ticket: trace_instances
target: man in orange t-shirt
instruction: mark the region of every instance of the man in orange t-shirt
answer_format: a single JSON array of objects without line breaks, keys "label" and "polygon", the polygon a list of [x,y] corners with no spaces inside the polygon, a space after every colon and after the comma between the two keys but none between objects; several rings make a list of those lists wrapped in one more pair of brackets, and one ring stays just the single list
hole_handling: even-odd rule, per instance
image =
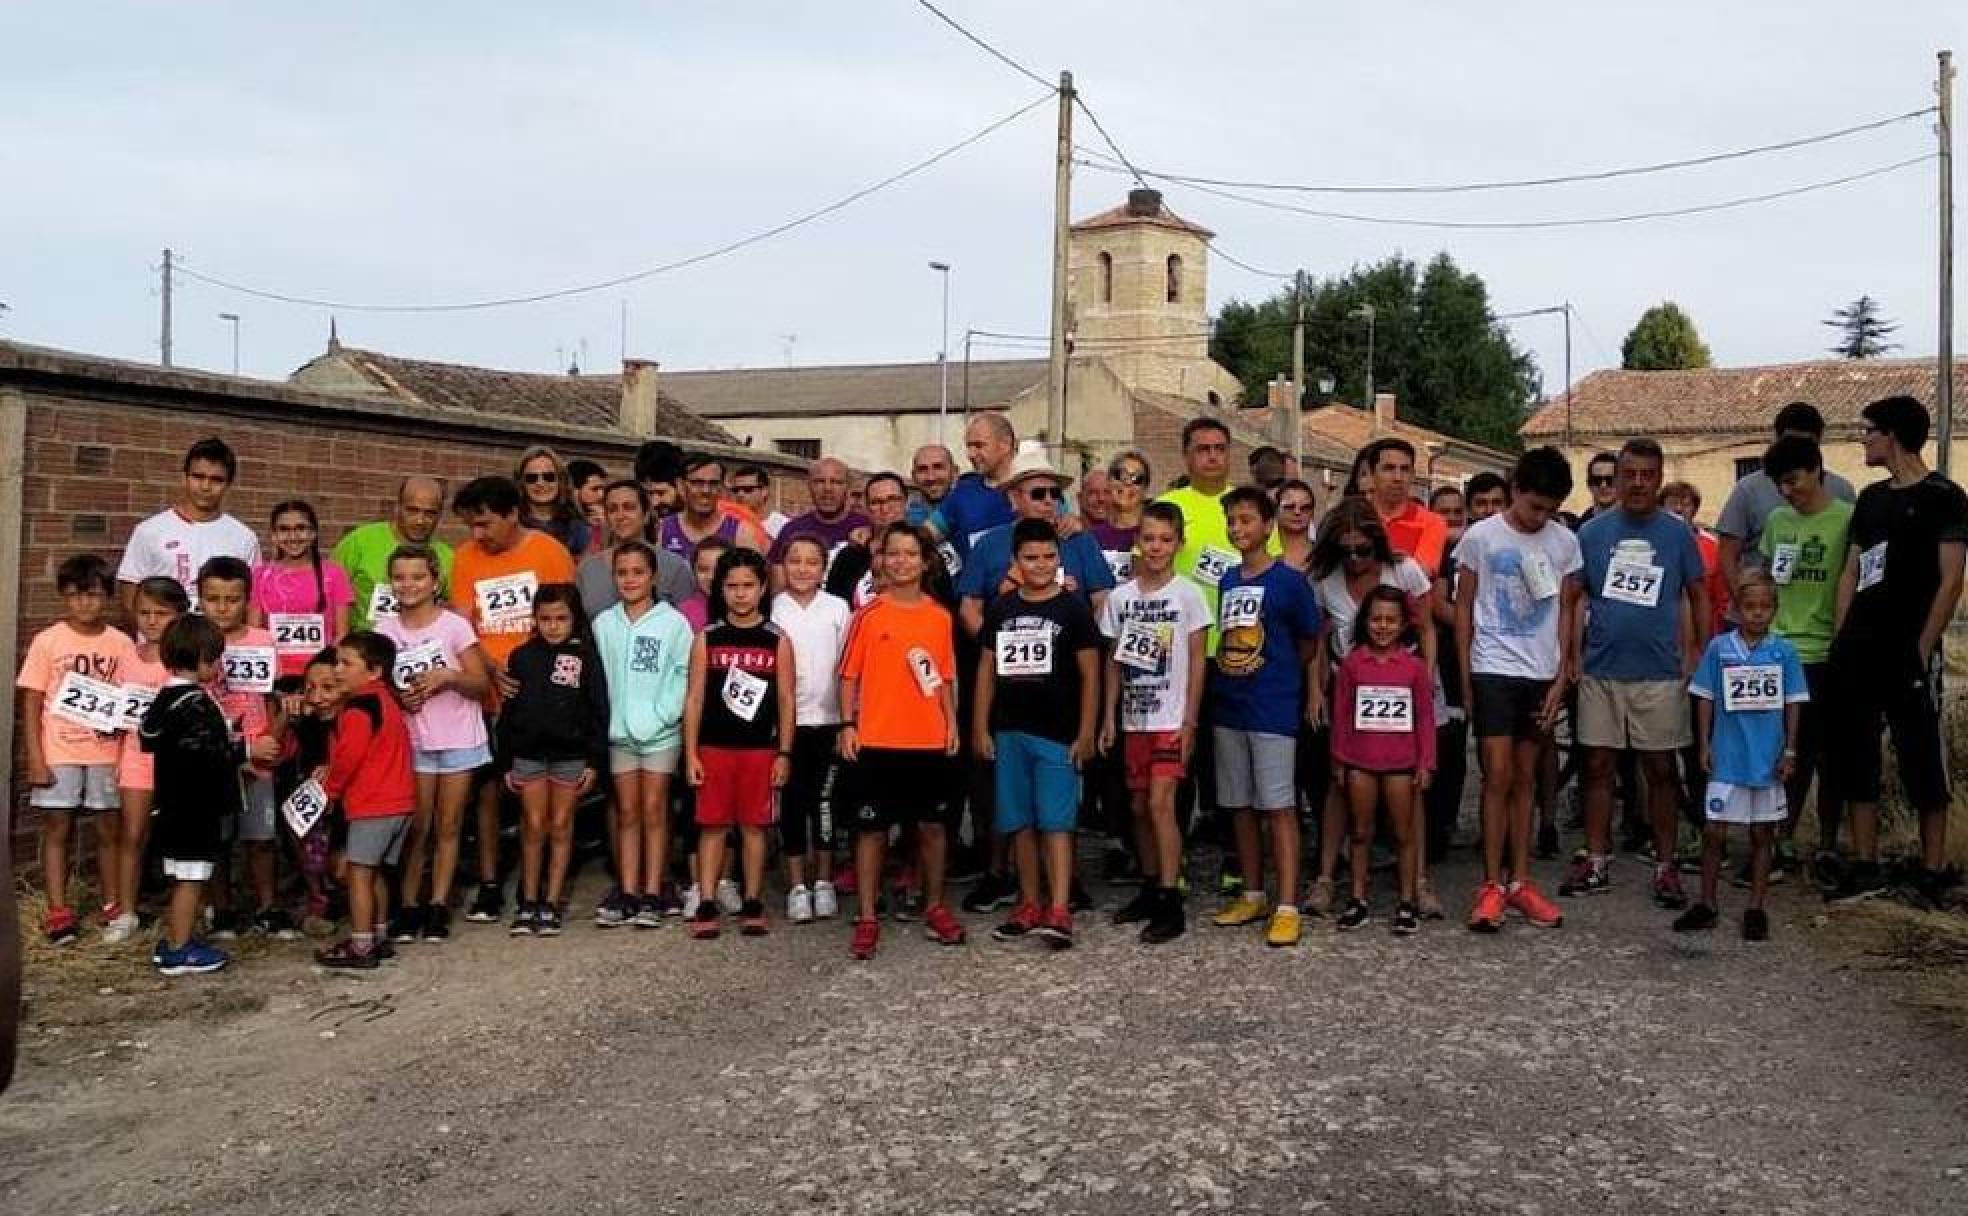
[{"label": "man in orange t-shirt", "polygon": [[[575,564],[566,548],[548,535],[528,529],[520,522],[521,490],[509,477],[482,477],[467,484],[457,494],[452,508],[469,529],[470,539],[456,549],[451,577],[451,604],[476,630],[493,675],[487,708],[496,715],[499,697],[512,691],[504,666],[512,653],[533,631],[532,599],[542,585],[575,582]],[[498,872],[500,782],[488,781],[481,788],[477,811],[479,886],[465,917],[479,923],[497,922],[503,914],[503,895]],[[510,757],[498,757],[494,772],[502,771]]]},{"label": "man in orange t-shirt", "polygon": [[1440,573],[1446,548],[1448,529],[1446,521],[1412,496],[1415,450],[1405,439],[1384,437],[1362,450],[1362,462],[1368,470],[1368,493],[1396,551],[1413,558],[1433,578]]}]

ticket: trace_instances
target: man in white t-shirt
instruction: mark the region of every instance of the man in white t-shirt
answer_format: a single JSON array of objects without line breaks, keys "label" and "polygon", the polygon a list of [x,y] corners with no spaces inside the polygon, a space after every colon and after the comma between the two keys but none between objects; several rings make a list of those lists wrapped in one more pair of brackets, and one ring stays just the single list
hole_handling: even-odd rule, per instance
[{"label": "man in white t-shirt", "polygon": [[236,476],[237,462],[234,453],[222,439],[210,438],[195,442],[184,458],[182,491],[178,503],[140,522],[132,531],[117,572],[119,599],[126,613],[133,609],[137,584],[147,577],[168,576],[183,586],[196,608],[198,572],[205,562],[216,556],[236,557],[252,567],[261,559],[255,531],[223,511],[224,498]]}]

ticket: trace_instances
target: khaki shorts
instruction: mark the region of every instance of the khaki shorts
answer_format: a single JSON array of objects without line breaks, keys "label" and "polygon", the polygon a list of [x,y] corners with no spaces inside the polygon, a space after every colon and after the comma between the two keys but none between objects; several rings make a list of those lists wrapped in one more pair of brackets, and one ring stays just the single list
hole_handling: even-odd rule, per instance
[{"label": "khaki shorts", "polygon": [[1577,740],[1582,746],[1650,752],[1674,752],[1692,743],[1689,698],[1684,680],[1619,680],[1587,676],[1578,685]]}]

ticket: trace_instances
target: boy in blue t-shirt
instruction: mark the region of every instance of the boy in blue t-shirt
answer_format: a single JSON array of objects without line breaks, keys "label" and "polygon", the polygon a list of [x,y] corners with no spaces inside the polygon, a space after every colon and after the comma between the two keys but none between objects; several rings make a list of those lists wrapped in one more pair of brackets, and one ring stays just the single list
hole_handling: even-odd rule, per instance
[{"label": "boy in blue t-shirt", "polygon": [[1734,598],[1740,627],[1710,640],[1689,689],[1696,699],[1697,733],[1703,768],[1708,775],[1700,900],[1672,923],[1676,931],[1708,929],[1717,925],[1717,884],[1729,824],[1747,825],[1752,849],[1750,899],[1741,924],[1745,941],[1766,941],[1770,930],[1764,908],[1774,837],[1787,815],[1785,784],[1795,769],[1800,704],[1810,700],[1802,664],[1793,643],[1768,631],[1777,609],[1777,585],[1766,570],[1745,573]]}]

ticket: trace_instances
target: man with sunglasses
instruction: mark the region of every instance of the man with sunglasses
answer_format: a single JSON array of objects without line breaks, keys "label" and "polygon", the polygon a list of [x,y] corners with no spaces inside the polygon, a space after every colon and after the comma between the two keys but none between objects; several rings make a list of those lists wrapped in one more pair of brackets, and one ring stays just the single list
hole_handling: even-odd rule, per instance
[{"label": "man with sunglasses", "polygon": [[1617,474],[1618,456],[1610,451],[1602,451],[1593,455],[1587,463],[1586,480],[1591,501],[1586,510],[1578,515],[1572,526],[1574,531],[1599,514],[1616,508],[1619,501],[1618,478]]},{"label": "man with sunglasses", "polygon": [[[1717,560],[1721,574],[1731,589],[1745,570],[1763,568],[1767,564],[1760,551],[1760,538],[1771,514],[1786,501],[1780,490],[1766,472],[1759,468],[1739,479],[1727,498],[1715,529],[1718,539]],[[1821,446],[1826,425],[1821,413],[1808,402],[1799,401],[1786,404],[1776,415],[1773,429],[1777,440],[1798,436]],[[1823,470],[1825,487],[1837,500],[1853,503],[1857,494],[1850,482],[1828,469]]]},{"label": "man with sunglasses", "polygon": [[699,453],[685,457],[682,466],[680,510],[662,517],[658,532],[658,545],[689,563],[694,562],[697,545],[716,534],[730,544],[763,552],[768,544],[759,528],[724,510],[720,502],[725,486],[723,465],[715,456]]},{"label": "man with sunglasses", "polygon": [[727,490],[732,505],[742,509],[759,522],[762,533],[775,540],[790,518],[770,506],[770,480],[764,468],[756,464],[743,464],[733,470],[728,479]]}]

